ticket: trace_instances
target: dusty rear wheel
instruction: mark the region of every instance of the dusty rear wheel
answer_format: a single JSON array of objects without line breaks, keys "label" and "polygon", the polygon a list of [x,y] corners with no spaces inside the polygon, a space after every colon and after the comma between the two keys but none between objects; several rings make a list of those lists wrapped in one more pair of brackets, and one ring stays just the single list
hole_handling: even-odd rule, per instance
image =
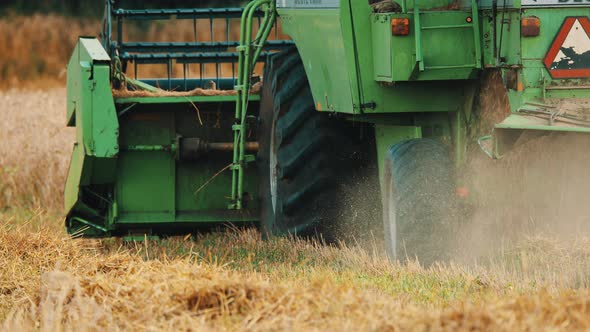
[{"label": "dusty rear wheel", "polygon": [[453,165],[447,147],[439,141],[428,139],[412,139],[394,145],[389,149],[385,163],[382,190],[383,213],[385,244],[388,255],[394,259],[402,260],[418,258],[420,262],[427,264],[447,258],[448,237],[454,212],[454,178]]},{"label": "dusty rear wheel", "polygon": [[304,68],[296,49],[291,49],[272,56],[265,69],[260,112],[259,135],[260,148],[258,157],[259,177],[259,193],[261,201],[261,227],[265,235],[280,235],[284,234],[313,235],[320,233],[327,241],[336,240],[334,229],[339,218],[340,194],[347,179],[345,175],[353,168],[357,161],[349,123],[327,114],[316,111]]}]

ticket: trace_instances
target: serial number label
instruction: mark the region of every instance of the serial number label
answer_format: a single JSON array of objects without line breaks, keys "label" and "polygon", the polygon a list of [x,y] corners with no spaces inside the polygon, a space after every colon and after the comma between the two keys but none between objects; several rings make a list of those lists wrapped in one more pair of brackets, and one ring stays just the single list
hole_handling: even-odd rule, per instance
[{"label": "serial number label", "polygon": [[295,0],[294,4],[297,6],[298,5],[322,5],[322,0]]},{"label": "serial number label", "polygon": [[338,8],[340,4],[340,0],[277,0],[277,8]]},{"label": "serial number label", "polygon": [[538,6],[555,7],[565,7],[572,6],[570,7],[579,6],[590,6],[590,0],[522,0],[521,5],[524,7],[534,7]]}]

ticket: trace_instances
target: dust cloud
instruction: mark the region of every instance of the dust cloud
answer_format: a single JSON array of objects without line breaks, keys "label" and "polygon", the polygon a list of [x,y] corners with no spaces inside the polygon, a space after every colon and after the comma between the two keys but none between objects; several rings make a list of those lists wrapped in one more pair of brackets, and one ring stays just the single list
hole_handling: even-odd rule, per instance
[{"label": "dust cloud", "polygon": [[[458,184],[468,188],[468,196],[458,199],[444,246],[441,250],[448,259],[445,263],[469,266],[485,266],[520,272],[524,270],[538,274],[537,279],[547,280],[567,265],[571,272],[563,272],[561,277],[575,278],[567,284],[590,283],[590,177],[590,135],[566,133],[556,133],[545,135],[524,134],[517,141],[513,149],[497,160],[490,159],[478,147],[469,153],[470,158],[464,168],[458,170]],[[380,193],[376,170],[363,177],[352,177],[344,184],[337,230],[338,237],[347,245],[357,246],[384,257],[382,214]]]},{"label": "dust cloud", "polygon": [[339,211],[335,225],[335,231],[337,238],[348,245],[358,246],[366,250],[377,253],[385,257],[385,251],[382,212],[380,188],[378,178],[378,171],[376,167],[367,167],[350,178],[342,184],[341,192],[342,196],[339,205]]},{"label": "dust cloud", "polygon": [[514,148],[498,160],[491,160],[482,153],[478,154],[474,151],[465,171],[463,180],[469,190],[469,196],[460,203],[462,214],[452,248],[457,259],[470,260],[492,254],[496,251],[512,247],[533,238],[546,238],[570,241],[590,234],[590,197],[587,192],[590,187],[590,153],[586,153],[590,146],[590,136],[582,134],[556,133],[538,137],[525,133],[516,143]]}]

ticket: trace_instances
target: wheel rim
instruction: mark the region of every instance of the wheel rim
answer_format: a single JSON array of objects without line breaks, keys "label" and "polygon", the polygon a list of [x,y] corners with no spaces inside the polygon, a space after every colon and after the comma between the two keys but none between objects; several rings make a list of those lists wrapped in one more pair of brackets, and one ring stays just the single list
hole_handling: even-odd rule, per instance
[{"label": "wheel rim", "polygon": [[275,214],[276,210],[278,191],[277,185],[278,181],[278,160],[277,156],[276,135],[275,129],[276,121],[276,115],[274,120],[273,118],[270,137],[270,151],[269,162],[270,172],[269,170],[270,191],[272,210],[273,214]]}]

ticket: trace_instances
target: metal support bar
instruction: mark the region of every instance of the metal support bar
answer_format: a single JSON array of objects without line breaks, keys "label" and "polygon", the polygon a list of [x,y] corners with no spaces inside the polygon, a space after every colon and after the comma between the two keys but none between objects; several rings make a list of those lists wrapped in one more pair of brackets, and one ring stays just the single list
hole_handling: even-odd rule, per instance
[{"label": "metal support bar", "polygon": [[[204,153],[214,151],[230,152],[234,150],[235,146],[233,142],[215,142],[209,143],[199,138],[180,138],[179,143],[166,145],[132,145],[122,146],[120,150],[124,151],[147,152],[166,151],[174,153],[180,149],[184,151],[195,151],[199,153]],[[251,152],[257,152],[259,148],[259,142],[247,142],[245,145],[245,150]]]},{"label": "metal support bar", "polygon": [[425,70],[424,60],[422,50],[422,43],[421,30],[420,15],[418,6],[417,1],[414,1],[414,13],[415,33],[416,55],[416,60],[418,64],[419,70],[421,72]]},{"label": "metal support bar", "polygon": [[122,146],[121,149],[123,151],[131,151],[144,152],[163,151],[167,151],[174,152],[177,150],[177,146],[175,144],[171,144],[169,145],[134,145]]},{"label": "metal support bar", "polygon": [[[137,20],[147,20],[178,19],[188,19],[219,18],[240,18],[242,15],[242,8],[197,8],[193,9],[155,9],[135,10],[117,9],[113,11],[113,16]],[[253,12],[253,15],[261,16],[264,15],[262,11]]]},{"label": "metal support bar", "polygon": [[433,70],[440,69],[456,69],[469,68],[473,68],[478,65],[476,64],[468,64],[464,65],[450,65],[432,66],[425,66],[425,69]]},{"label": "metal support bar", "polygon": [[[266,41],[273,27],[277,17],[275,0],[254,0],[245,7],[241,20],[240,41],[240,45],[237,49],[239,54],[238,61],[238,80],[235,90],[237,91],[236,98],[235,124],[231,127],[234,131],[234,147],[232,171],[231,209],[241,209],[243,205],[242,200],[244,169],[246,162],[254,158],[245,154],[246,150],[246,118],[249,99],[250,81],[253,69],[261,54],[262,48]],[[263,8],[264,16],[257,34],[254,40],[252,40],[253,22],[254,15],[258,8]]]},{"label": "metal support bar", "polygon": [[74,221],[75,221],[90,227],[94,228],[103,232],[106,233],[108,232],[108,229],[83,219],[78,217],[74,217],[69,220]]},{"label": "metal support bar", "polygon": [[[182,75],[183,83],[181,87],[185,90],[189,89],[187,82],[193,73],[187,64],[199,64],[201,69],[198,74],[202,80],[206,72],[215,64],[216,74],[212,81],[217,83],[217,89],[221,85],[223,80],[222,76],[225,72],[225,64],[231,64],[232,70],[240,55],[236,50],[243,42],[231,40],[232,22],[244,18],[249,18],[250,22],[257,19],[259,23],[268,19],[271,15],[265,6],[270,7],[270,0],[260,2],[260,6],[249,6],[245,8],[205,8],[155,9],[128,9],[116,8],[113,0],[103,0],[107,3],[103,25],[103,44],[111,46],[106,48],[114,59],[115,55],[122,65],[121,73],[125,73],[128,64],[132,64],[135,69],[135,78],[137,79],[139,66],[146,64],[157,64],[167,66],[167,82],[157,82],[172,87],[174,69],[176,64],[182,65]],[[131,20],[192,20],[194,41],[172,42],[124,41],[124,24]],[[263,56],[268,57],[271,53],[293,45],[291,40],[275,40],[265,43],[268,34],[262,33],[269,29],[260,29],[255,40],[251,35],[249,41],[253,50],[248,59],[256,59]],[[221,35],[217,35],[216,26],[219,21],[225,22],[225,32]],[[197,31],[201,26],[198,21],[207,22],[208,31]],[[117,37],[112,36],[112,29],[116,29]],[[200,36],[206,40],[199,40]],[[232,84],[228,89],[234,88]]]},{"label": "metal support bar", "polygon": [[[234,149],[234,144],[230,142],[228,143],[207,143],[207,148],[212,151],[233,151]],[[246,150],[250,152],[257,152],[259,148],[259,143],[257,142],[246,142],[245,147]]]},{"label": "metal support bar", "polygon": [[485,135],[487,136],[480,137],[477,141],[480,148],[489,158],[493,159],[497,159],[493,151],[489,149],[485,146],[484,142],[491,140],[493,140],[493,135]]},{"label": "metal support bar", "polygon": [[[212,41],[214,42],[126,42],[120,45],[115,45],[125,52],[138,53],[150,53],[167,52],[171,53],[188,52],[226,52],[229,48],[233,48],[239,46],[239,42],[235,41],[228,41],[218,42]],[[278,50],[286,48],[294,44],[293,42],[288,40],[272,40],[274,41],[269,41],[264,45],[264,49],[271,50]]]},{"label": "metal support bar", "polygon": [[105,50],[109,52],[111,51],[112,35],[112,27],[111,4],[111,0],[106,0],[106,4],[105,9],[103,21],[103,30],[101,34],[101,38],[102,44]]},{"label": "metal support bar", "polygon": [[233,52],[229,53],[226,52],[222,53],[176,53],[136,54],[124,53],[120,55],[121,60],[131,60],[137,63],[146,64],[166,64],[170,59],[175,59],[177,63],[215,63],[220,61],[218,60],[224,60],[221,62],[227,62],[234,61],[239,58],[239,53]]},{"label": "metal support bar", "polygon": [[480,35],[479,18],[479,14],[477,0],[471,0],[472,14],[472,21],[471,23],[473,27],[474,40],[475,56],[475,67],[479,69],[482,65],[482,59]]}]

